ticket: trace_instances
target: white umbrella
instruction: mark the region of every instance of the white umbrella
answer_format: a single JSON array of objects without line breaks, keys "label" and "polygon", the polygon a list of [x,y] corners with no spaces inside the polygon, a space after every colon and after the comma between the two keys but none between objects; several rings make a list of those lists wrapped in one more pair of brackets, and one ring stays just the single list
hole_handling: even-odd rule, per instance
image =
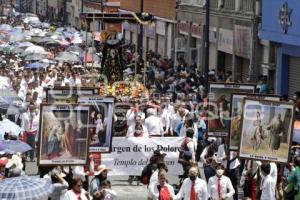
[{"label": "white umbrella", "polygon": [[41,54],[46,53],[45,49],[43,47],[39,46],[31,46],[25,49],[25,53],[26,55],[31,54]]},{"label": "white umbrella", "polygon": [[12,26],[8,24],[1,24],[0,26],[0,30],[3,31],[11,31],[12,30]]},{"label": "white umbrella", "polygon": [[37,36],[44,31],[40,30],[42,29],[35,28],[33,29],[32,29],[27,32],[29,34],[27,35],[33,36]]},{"label": "white umbrella", "polygon": [[22,128],[13,122],[8,119],[2,119],[4,120],[0,121],[0,140],[3,140],[4,138],[4,136],[5,132],[9,132],[13,134],[12,135],[18,136],[22,131]]},{"label": "white umbrella", "polygon": [[26,34],[22,33],[15,32],[11,34],[10,39],[11,42],[20,42],[25,40],[25,35]]},{"label": "white umbrella", "polygon": [[40,22],[40,21],[38,17],[27,17],[23,19],[23,22],[26,23],[35,23]]},{"label": "white umbrella", "polygon": [[71,43],[76,44],[81,44],[83,41],[80,37],[76,36],[75,37],[71,39]]}]

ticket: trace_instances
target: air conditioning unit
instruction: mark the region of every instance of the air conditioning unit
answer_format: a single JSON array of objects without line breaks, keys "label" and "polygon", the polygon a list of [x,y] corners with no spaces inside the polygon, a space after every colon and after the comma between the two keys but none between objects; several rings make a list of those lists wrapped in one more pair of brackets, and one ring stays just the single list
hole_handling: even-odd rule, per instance
[{"label": "air conditioning unit", "polygon": [[224,6],[224,0],[218,0],[218,8],[223,8]]}]

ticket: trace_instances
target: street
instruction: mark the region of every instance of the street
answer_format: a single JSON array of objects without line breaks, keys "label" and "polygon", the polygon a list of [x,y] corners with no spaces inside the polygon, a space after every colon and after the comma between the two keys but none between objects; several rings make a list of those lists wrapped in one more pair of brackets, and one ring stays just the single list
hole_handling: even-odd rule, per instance
[{"label": "street", "polygon": [[[146,199],[147,195],[147,186],[146,186],[142,184],[137,185],[137,183],[135,180],[130,186],[127,181],[128,177],[129,176],[113,176],[108,178],[111,181],[113,190],[115,190],[116,191],[118,195],[117,199],[120,200],[137,200]],[[26,165],[26,174],[31,175],[36,175],[38,172],[38,170],[36,162],[27,162]],[[179,180],[177,176],[170,176],[168,177],[170,185],[174,184],[177,184]],[[243,196],[243,192],[241,188],[239,188],[239,200],[242,200]],[[204,177],[203,170],[203,169],[200,165],[200,169],[201,177]]]}]

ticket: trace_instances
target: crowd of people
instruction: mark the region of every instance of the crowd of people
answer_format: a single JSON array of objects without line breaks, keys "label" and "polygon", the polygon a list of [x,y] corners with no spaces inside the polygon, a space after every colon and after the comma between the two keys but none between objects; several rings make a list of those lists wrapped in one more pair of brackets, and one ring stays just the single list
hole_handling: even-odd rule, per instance
[{"label": "crowd of people", "polygon": [[[161,57],[153,52],[147,52],[147,61],[139,60],[137,66],[137,75],[133,73],[135,60],[130,45],[124,45],[123,65],[129,67],[124,72],[124,79],[131,82],[137,77],[142,77],[142,71],[145,61],[147,66],[146,86],[150,92],[147,110],[141,108],[142,101],[137,97],[129,99],[131,105],[126,114],[126,137],[160,137],[164,136],[184,138],[178,158],[178,162],[182,165],[183,173],[176,185],[171,185],[168,181],[168,167],[164,160],[165,155],[157,150],[146,167],[146,172],[138,177],[129,177],[130,185],[134,179],[147,185],[148,190],[147,199],[152,200],[182,199],[187,200],[220,200],[231,199],[238,200],[241,196],[245,199],[251,200],[299,199],[300,171],[300,158],[297,150],[298,146],[294,146],[294,153],[287,165],[264,161],[244,160],[239,158],[236,151],[228,151],[226,138],[221,139],[207,136],[206,110],[207,96],[205,77],[200,73],[195,65],[188,66],[183,58],[179,59],[179,64],[174,69],[172,61]],[[76,45],[71,42],[72,38],[66,38],[70,45],[55,47],[43,46],[47,52],[48,67],[35,70],[27,67],[32,61],[23,59],[18,53],[6,53],[0,50],[0,85],[2,91],[13,91],[14,96],[10,97],[8,106],[1,107],[1,121],[7,119],[20,126],[22,131],[18,134],[6,131],[4,140],[22,140],[33,148],[26,154],[10,154],[2,153],[0,161],[0,175],[1,179],[23,176],[27,161],[35,162],[39,127],[39,106],[45,99],[45,88],[60,86],[80,87],[85,86],[98,87],[102,84],[100,79],[95,79],[93,75],[101,73],[98,68],[89,68],[77,67],[80,63],[57,62],[50,59]],[[53,189],[49,196],[52,200],[61,199],[71,200],[100,199],[116,199],[117,195],[108,179],[110,169],[103,165],[99,165],[95,170],[93,164],[93,157],[89,157],[90,166],[78,166],[66,167],[62,166],[48,167],[39,167],[40,177],[48,179],[52,182]],[[216,82],[233,82],[231,72],[210,70],[208,80]],[[2,19],[1,23],[28,30],[34,29],[31,25],[14,18]],[[268,87],[265,77],[262,77],[258,93],[268,94]],[[86,44],[84,42],[75,46],[84,50]],[[298,95],[295,102],[299,102],[300,96]],[[50,31],[50,26],[45,31]]]}]

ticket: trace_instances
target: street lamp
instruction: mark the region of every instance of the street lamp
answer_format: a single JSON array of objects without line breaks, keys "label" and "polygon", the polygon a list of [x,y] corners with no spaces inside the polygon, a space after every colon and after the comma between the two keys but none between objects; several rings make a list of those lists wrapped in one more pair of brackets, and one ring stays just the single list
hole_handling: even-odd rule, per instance
[{"label": "street lamp", "polygon": [[[143,24],[140,24],[140,29],[139,27],[140,31],[140,34],[138,38],[138,43],[137,47],[138,47],[137,51],[139,54],[140,55],[144,54],[143,53],[143,33],[144,35],[143,31],[144,33],[143,28]],[[140,10],[141,15],[144,11],[144,0],[141,0],[140,9]]]},{"label": "street lamp", "polygon": [[204,35],[204,39],[203,43],[204,47],[204,60],[203,64],[204,68],[205,81],[207,90],[208,92],[208,80],[209,62],[209,28],[210,22],[209,18],[210,12],[210,0],[206,0],[206,4],[205,8],[206,8],[205,18]]}]

